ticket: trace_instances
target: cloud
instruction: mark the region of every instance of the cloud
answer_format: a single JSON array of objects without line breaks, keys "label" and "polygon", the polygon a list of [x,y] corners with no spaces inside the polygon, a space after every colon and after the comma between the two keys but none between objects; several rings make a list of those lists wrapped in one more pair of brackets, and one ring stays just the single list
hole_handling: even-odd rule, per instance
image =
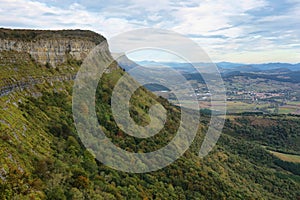
[{"label": "cloud", "polygon": [[2,0],[0,3],[1,11],[0,15],[1,19],[1,26],[6,26],[14,28],[24,28],[47,29],[90,29],[101,33],[105,35],[110,35],[130,29],[135,28],[135,26],[129,23],[126,19],[122,18],[107,18],[99,13],[90,11],[80,4],[76,3],[72,3],[66,8],[52,6],[45,3],[35,1],[17,0]]},{"label": "cloud", "polygon": [[[255,63],[262,59],[255,58],[253,52],[264,52],[271,56],[264,56],[272,61],[281,61],[278,59],[284,59],[274,50],[283,51],[285,55],[299,53],[300,49],[299,45],[300,33],[300,4],[299,0],[245,0],[241,1],[229,0],[225,1],[221,0],[205,0],[201,1],[195,0],[162,0],[156,3],[149,0],[117,0],[111,1],[101,0],[97,1],[91,0],[66,0],[62,1],[56,0],[0,0],[0,13],[1,21],[0,26],[16,28],[57,29],[89,29],[100,33],[109,38],[122,32],[138,28],[150,27],[166,29],[176,31],[189,37],[198,43],[215,60],[235,58],[237,62],[242,62],[247,59],[245,55],[248,51]],[[291,60],[295,61],[295,55]]]}]

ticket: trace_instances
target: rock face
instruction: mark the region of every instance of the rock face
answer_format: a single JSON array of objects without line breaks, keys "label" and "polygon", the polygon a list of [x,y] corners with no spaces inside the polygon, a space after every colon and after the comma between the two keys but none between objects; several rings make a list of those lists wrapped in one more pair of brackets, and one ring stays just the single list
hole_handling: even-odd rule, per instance
[{"label": "rock face", "polygon": [[74,30],[52,31],[19,30],[4,29],[0,29],[0,51],[4,50],[9,51],[25,52],[29,53],[34,60],[39,63],[44,65],[49,64],[54,67],[59,64],[64,63],[70,57],[77,60],[83,60],[92,49],[105,40],[103,36],[90,31]]},{"label": "rock face", "polygon": [[[16,30],[0,28],[0,97],[7,95],[14,91],[29,89],[36,85],[55,82],[60,82],[74,80],[76,73],[71,65],[68,70],[69,63],[66,63],[69,59],[83,61],[87,56],[97,45],[101,44],[101,50],[99,53],[99,59],[106,61],[113,61],[109,51],[108,45],[106,39],[102,36],[91,31],[75,30],[50,31],[38,30]],[[55,73],[51,72],[52,69],[39,68],[39,66],[35,64],[50,65],[53,67],[58,67],[55,71]],[[114,69],[112,66],[105,71],[108,72]],[[64,68],[59,68],[61,63],[65,63]],[[80,62],[75,62],[78,67]]]}]

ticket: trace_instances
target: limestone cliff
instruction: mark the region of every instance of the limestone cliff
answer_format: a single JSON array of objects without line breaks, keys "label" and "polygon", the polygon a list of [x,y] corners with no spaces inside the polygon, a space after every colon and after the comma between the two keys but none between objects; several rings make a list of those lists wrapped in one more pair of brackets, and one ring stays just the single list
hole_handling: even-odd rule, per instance
[{"label": "limestone cliff", "polygon": [[[75,60],[83,61],[86,57],[98,44],[102,43],[100,55],[100,59],[108,60],[112,60],[106,40],[103,36],[91,31],[75,30],[48,31],[40,30],[16,30],[0,28],[0,97],[5,96],[15,91],[29,90],[36,85],[47,83],[69,81],[74,79],[81,62],[76,62]],[[114,68],[110,67],[107,72]]]},{"label": "limestone cliff", "polygon": [[34,60],[41,64],[45,65],[48,63],[54,67],[59,64],[64,63],[70,56],[74,59],[79,60],[83,60],[92,49],[97,45],[106,40],[104,37],[96,33],[90,31],[76,30],[50,31],[24,30],[0,29],[0,51],[11,51],[24,52],[29,53]]}]

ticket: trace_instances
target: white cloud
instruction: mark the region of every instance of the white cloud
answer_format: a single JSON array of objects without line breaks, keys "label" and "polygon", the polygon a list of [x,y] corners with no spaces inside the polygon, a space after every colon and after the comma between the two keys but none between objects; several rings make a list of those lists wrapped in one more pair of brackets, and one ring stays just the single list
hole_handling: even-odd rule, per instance
[{"label": "white cloud", "polygon": [[0,7],[2,8],[2,12],[0,13],[1,23],[0,25],[12,27],[17,28],[28,28],[51,29],[78,29],[76,28],[85,29],[91,29],[95,31],[99,32],[105,35],[110,35],[130,29],[134,28],[134,25],[130,24],[126,19],[118,18],[106,18],[100,13],[87,11],[84,6],[76,3],[72,4],[67,8],[65,9],[57,7],[49,6],[47,4],[34,1],[18,0],[2,0],[0,3]]},{"label": "white cloud", "polygon": [[[288,1],[287,7],[278,14],[274,11],[275,7],[281,9],[280,5],[274,6],[272,1],[268,0],[245,0],[241,1],[229,0],[202,0],[204,1],[192,0],[183,1],[179,0],[164,0],[157,2],[146,0],[123,0],[109,1],[101,0],[97,1],[87,0],[77,0],[53,1],[39,0],[44,3],[32,0],[0,0],[0,26],[16,28],[61,29],[68,29],[72,28],[89,29],[100,33],[109,38],[122,32],[138,28],[151,27],[174,30],[182,34],[189,35],[204,49],[209,53],[214,60],[235,58],[237,62],[241,62],[246,59],[246,52],[253,56],[253,51],[269,53],[271,56],[264,56],[271,59],[273,54],[273,59],[282,58],[278,53],[271,54],[276,49],[283,49],[286,56],[288,57],[286,52],[299,52],[299,43],[300,33],[299,26],[300,4],[299,0],[283,0],[283,4]],[[258,59],[254,57],[251,59],[255,60]],[[270,13],[263,13],[266,11]]]},{"label": "white cloud", "polygon": [[178,18],[180,23],[173,29],[183,34],[194,33],[205,35],[222,35],[234,38],[245,34],[244,30],[240,27],[236,27],[237,20],[242,22],[244,21],[248,21],[250,17],[246,12],[250,10],[257,9],[267,5],[266,1],[258,0],[254,0],[236,1],[232,0],[228,1],[217,0],[213,1],[205,1],[196,7],[190,7],[182,8],[174,13],[174,17]]}]

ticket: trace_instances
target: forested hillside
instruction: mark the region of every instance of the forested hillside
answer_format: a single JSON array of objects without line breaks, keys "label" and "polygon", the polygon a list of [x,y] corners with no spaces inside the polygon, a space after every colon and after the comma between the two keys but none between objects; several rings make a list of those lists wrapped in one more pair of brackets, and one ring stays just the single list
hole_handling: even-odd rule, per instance
[{"label": "forested hillside", "polygon": [[[208,125],[209,116],[202,115],[197,137],[189,150],[179,159],[169,166],[156,172],[137,174],[121,172],[107,167],[95,159],[92,153],[83,146],[76,132],[73,120],[72,109],[72,95],[73,79],[82,61],[71,55],[66,55],[66,61],[62,63],[57,63],[55,67],[39,63],[27,52],[18,52],[14,50],[1,50],[0,54],[1,58],[0,67],[0,86],[1,92],[0,107],[0,199],[136,199],[295,199],[300,198],[300,164],[296,162],[286,162],[271,152],[281,152],[289,154],[300,154],[299,144],[300,138],[300,118],[296,116],[258,116],[253,115],[243,116],[231,116],[226,122],[222,136],[213,151],[203,159],[198,157],[199,148]],[[162,147],[173,137],[180,120],[180,110],[166,100],[151,93],[143,88],[137,90],[131,100],[131,113],[136,123],[145,124],[149,123],[148,111],[150,106],[155,102],[159,102],[167,109],[168,115],[166,126],[158,135],[147,140],[137,139],[128,135],[119,129],[114,121],[110,107],[110,101],[113,88],[120,77],[126,73],[119,67],[117,63],[113,63],[109,72],[105,74],[98,86],[97,93],[96,110],[99,121],[107,137],[120,147],[128,151],[137,152],[148,152]],[[82,112],[89,111],[82,106]],[[63,40],[69,40],[68,35]]]}]

